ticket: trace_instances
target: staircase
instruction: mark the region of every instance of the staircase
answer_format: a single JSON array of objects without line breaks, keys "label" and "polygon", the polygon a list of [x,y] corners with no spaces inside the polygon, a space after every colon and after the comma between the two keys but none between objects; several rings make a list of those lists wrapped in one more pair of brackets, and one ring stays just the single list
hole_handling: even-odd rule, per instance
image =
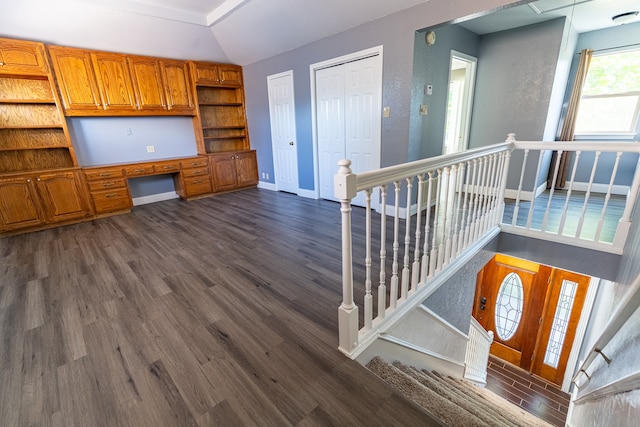
[{"label": "staircase", "polygon": [[379,357],[375,357],[365,365],[374,373],[408,398],[438,418],[447,426],[474,427],[486,426],[497,427],[546,427],[550,425],[491,392],[464,380],[451,378],[438,373],[415,369],[398,362],[389,363]]}]

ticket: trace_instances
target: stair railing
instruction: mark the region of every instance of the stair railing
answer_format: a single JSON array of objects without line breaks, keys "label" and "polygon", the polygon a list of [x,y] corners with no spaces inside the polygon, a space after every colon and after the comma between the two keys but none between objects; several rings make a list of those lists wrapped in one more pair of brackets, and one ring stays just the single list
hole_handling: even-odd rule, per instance
[{"label": "stair railing", "polygon": [[486,331],[472,316],[469,332],[469,339],[466,350],[465,359],[465,370],[464,377],[479,384],[486,384],[487,368],[491,344],[495,336],[492,331]]},{"label": "stair railing", "polygon": [[[385,325],[391,325],[390,314],[395,319],[414,307],[466,261],[472,247],[481,246],[497,234],[504,205],[504,193],[512,143],[506,142],[492,146],[385,168],[376,171],[353,174],[350,160],[341,160],[334,182],[335,194],[341,203],[342,233],[342,278],[343,300],[339,308],[339,349],[351,357],[356,357]],[[364,295],[357,289],[364,311],[362,321],[354,297],[354,273],[359,283],[364,283]],[[360,191],[364,194],[364,209],[352,207],[352,201]],[[358,226],[364,225],[364,233],[352,234],[352,217],[356,213]],[[380,213],[373,211],[372,195],[379,194]],[[376,272],[379,278],[378,287],[373,286],[373,276]],[[363,262],[353,263],[353,250]]]}]

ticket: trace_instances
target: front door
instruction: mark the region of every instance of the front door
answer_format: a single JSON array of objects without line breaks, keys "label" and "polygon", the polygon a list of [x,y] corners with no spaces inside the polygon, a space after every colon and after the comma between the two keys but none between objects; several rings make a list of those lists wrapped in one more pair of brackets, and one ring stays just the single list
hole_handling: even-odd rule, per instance
[{"label": "front door", "polygon": [[478,278],[473,315],[485,329],[494,333],[494,342],[491,347],[491,354],[559,385],[562,384],[567,361],[571,350],[576,327],[580,317],[589,282],[589,277],[502,255],[497,255],[479,273]]},{"label": "front door", "polygon": [[296,131],[296,125],[294,99],[293,72],[290,71],[268,77],[268,88],[272,144],[274,160],[274,178],[277,190],[298,194],[298,179]]}]

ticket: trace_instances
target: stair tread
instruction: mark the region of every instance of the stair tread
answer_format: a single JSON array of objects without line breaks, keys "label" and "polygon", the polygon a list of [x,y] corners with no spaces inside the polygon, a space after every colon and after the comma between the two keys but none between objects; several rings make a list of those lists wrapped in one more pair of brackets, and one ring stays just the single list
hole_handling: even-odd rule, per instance
[{"label": "stair tread", "polygon": [[379,357],[375,357],[366,365],[370,370],[402,393],[408,398],[442,420],[445,424],[454,426],[537,427],[547,427],[549,424],[485,389],[462,379],[453,378],[434,372],[429,372],[404,365],[399,362],[388,363]]}]

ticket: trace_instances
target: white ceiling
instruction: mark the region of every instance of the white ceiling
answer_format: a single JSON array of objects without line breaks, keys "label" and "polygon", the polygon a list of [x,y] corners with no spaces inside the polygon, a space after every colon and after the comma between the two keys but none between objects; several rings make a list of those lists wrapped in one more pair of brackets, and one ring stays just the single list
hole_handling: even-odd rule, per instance
[{"label": "white ceiling", "polygon": [[[415,6],[429,0],[206,0],[75,0],[80,2],[96,4],[114,10],[128,12],[192,24],[210,28],[223,51],[231,62],[244,65],[279,54],[387,15]],[[611,15],[640,8],[640,0],[539,0],[534,2],[543,13],[537,13],[526,4],[464,22],[465,27],[479,34],[484,34],[551,19],[562,15],[569,16],[575,28],[580,32],[612,26]]]}]

